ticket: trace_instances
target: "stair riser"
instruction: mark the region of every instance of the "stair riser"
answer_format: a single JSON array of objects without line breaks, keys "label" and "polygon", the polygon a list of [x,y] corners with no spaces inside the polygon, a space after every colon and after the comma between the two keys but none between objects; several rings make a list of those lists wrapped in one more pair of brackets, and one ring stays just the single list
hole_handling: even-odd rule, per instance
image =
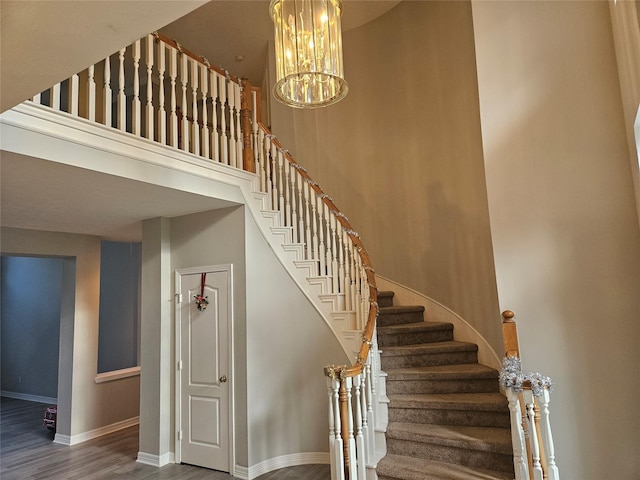
[{"label": "stair riser", "polygon": [[469,467],[474,467],[510,473],[513,472],[513,457],[510,455],[441,445],[430,443],[415,441],[396,439],[387,437],[387,445],[388,453],[409,456],[429,460],[452,463]]},{"label": "stair riser", "polygon": [[378,343],[381,348],[385,347],[407,345],[414,345],[418,344],[440,342],[453,340],[453,332],[450,328],[446,330],[439,330],[419,332],[396,334],[378,333]]},{"label": "stair riser", "polygon": [[388,295],[382,294],[382,296],[379,292],[378,296],[377,301],[379,307],[388,307],[393,306],[393,295]]},{"label": "stair riser", "polygon": [[434,352],[419,353],[408,355],[384,355],[384,349],[381,360],[383,370],[414,367],[431,366],[477,363],[477,351],[464,351],[444,352],[440,353]]},{"label": "stair riser", "polygon": [[423,394],[430,393],[434,394],[445,393],[490,393],[499,391],[497,379],[479,379],[447,380],[394,380],[390,375],[386,382],[386,390],[387,394]]},{"label": "stair riser", "polygon": [[424,322],[424,314],[422,311],[414,312],[403,312],[387,313],[381,311],[377,323],[378,326],[387,326],[403,324],[416,323],[420,323]]},{"label": "stair riser", "polygon": [[471,408],[464,410],[451,410],[437,409],[415,408],[395,408],[391,407],[389,410],[389,421],[394,422],[447,425],[466,426],[493,427],[510,428],[510,419],[508,411],[505,406],[505,412],[478,411]]}]

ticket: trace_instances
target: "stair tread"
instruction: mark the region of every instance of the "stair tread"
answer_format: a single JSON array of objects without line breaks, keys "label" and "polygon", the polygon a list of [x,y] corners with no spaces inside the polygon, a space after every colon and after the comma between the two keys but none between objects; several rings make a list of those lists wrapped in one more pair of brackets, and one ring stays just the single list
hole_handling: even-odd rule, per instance
[{"label": "stair tread", "polygon": [[377,328],[378,334],[412,333],[425,331],[444,330],[453,330],[453,324],[446,322],[423,322],[421,323],[414,323],[400,324],[385,326],[381,326]]},{"label": "stair tread", "polygon": [[381,354],[381,356],[410,355],[422,353],[442,353],[468,351],[477,351],[478,348],[476,344],[466,342],[452,341],[443,341],[439,342],[406,345],[383,347]]},{"label": "stair tread", "polygon": [[412,423],[390,422],[387,431],[387,438],[415,441],[465,449],[490,452],[502,454],[513,454],[512,447],[510,429],[498,427],[459,426],[451,425],[440,425]]},{"label": "stair tread", "polygon": [[380,314],[391,313],[396,313],[417,312],[425,312],[425,306],[411,305],[408,306],[386,306],[379,307]]},{"label": "stair tread", "polygon": [[468,363],[466,364],[460,364],[399,368],[386,370],[387,374],[397,380],[407,379],[408,380],[414,380],[417,378],[457,379],[464,378],[493,378],[498,379],[498,372],[490,367],[476,363]]},{"label": "stair tread", "polygon": [[506,397],[499,392],[492,392],[490,393],[453,393],[431,394],[388,394],[392,408],[423,408],[438,409],[467,410],[472,409],[476,411],[502,411],[507,412],[508,403]]},{"label": "stair tread", "polygon": [[485,480],[511,480],[514,476],[506,473],[469,467],[399,455],[388,454],[378,463],[377,470],[378,475],[385,476],[402,480],[468,480],[472,479]]}]

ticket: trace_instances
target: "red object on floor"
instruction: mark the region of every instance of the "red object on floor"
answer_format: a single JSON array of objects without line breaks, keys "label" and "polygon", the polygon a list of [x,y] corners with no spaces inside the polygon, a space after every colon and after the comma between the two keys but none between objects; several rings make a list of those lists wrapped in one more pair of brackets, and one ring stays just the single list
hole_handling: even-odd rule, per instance
[{"label": "red object on floor", "polygon": [[57,411],[57,405],[52,407],[47,407],[45,411],[43,421],[43,425],[49,428],[54,430],[56,429]]}]

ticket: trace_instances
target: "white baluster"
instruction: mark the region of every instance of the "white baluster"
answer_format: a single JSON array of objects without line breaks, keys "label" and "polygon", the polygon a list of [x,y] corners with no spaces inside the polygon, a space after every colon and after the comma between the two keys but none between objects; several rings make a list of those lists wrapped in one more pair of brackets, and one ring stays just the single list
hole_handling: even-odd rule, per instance
[{"label": "white baluster", "polygon": [[213,146],[212,159],[217,162],[221,162],[220,153],[220,147],[218,125],[218,114],[219,94],[218,96],[219,75],[213,71],[210,77],[212,102],[212,130]]},{"label": "white baluster", "polygon": [[319,264],[319,249],[318,226],[318,215],[316,206],[318,199],[315,191],[311,185],[307,183],[307,187],[309,191],[309,199],[311,206],[311,213],[310,222],[312,230],[312,254],[311,258],[316,261],[316,275],[318,275],[320,267]]},{"label": "white baluster", "polygon": [[326,222],[324,220],[325,205],[322,199],[322,195],[318,195],[316,198],[316,208],[317,208],[319,243],[318,248],[319,270],[319,275],[324,276],[327,274],[326,269],[326,251],[324,239],[324,235]]},{"label": "white baluster", "polygon": [[103,121],[105,126],[112,127],[112,100],[111,79],[110,57],[106,57],[104,64],[103,101]]},{"label": "white baluster", "polygon": [[243,141],[241,127],[241,86],[237,83],[231,82],[234,87],[235,101],[235,110],[236,132],[236,136],[235,140],[236,144],[235,150],[236,154],[236,166],[241,169],[244,169],[243,158]]},{"label": "white baluster", "polygon": [[236,144],[236,134],[235,111],[235,101],[236,99],[234,91],[235,83],[229,80],[226,82],[227,88],[227,98],[229,110],[229,163],[232,167],[237,167]]},{"label": "white baluster", "polygon": [[356,329],[360,329],[363,323],[362,294],[362,261],[360,255],[356,255],[355,282],[356,289],[354,298],[355,302],[355,307]]},{"label": "white baluster", "polygon": [[344,461],[344,453],[343,442],[341,434],[342,429],[340,413],[339,391],[340,383],[338,379],[331,379],[333,397],[332,401],[335,423],[335,432],[334,451],[332,455],[335,459],[335,472],[332,473],[332,479],[341,480],[345,480]]},{"label": "white baluster", "polygon": [[278,167],[277,178],[277,190],[279,194],[277,198],[277,205],[275,209],[281,211],[280,220],[280,224],[283,225],[282,212],[284,205],[284,189],[283,180],[284,160],[283,155],[281,150],[278,150],[277,155],[277,163]]},{"label": "white baluster", "polygon": [[[284,216],[285,226],[292,226],[292,207],[291,203],[290,172],[290,162],[286,158],[284,152],[282,155],[284,171],[283,187],[284,205],[285,214]],[[282,203],[281,206],[282,209]]]},{"label": "white baluster", "polygon": [[206,158],[210,158],[209,148],[210,138],[208,122],[208,91],[209,79],[208,81],[209,68],[205,65],[201,65],[200,71],[201,73],[201,77],[202,107],[202,130],[201,134],[202,142],[202,156]]},{"label": "white baluster", "polygon": [[177,111],[177,103],[176,86],[178,70],[177,56],[178,52],[176,48],[170,48],[170,62],[169,66],[170,86],[170,104],[169,133],[170,145],[175,148],[179,148],[179,131]]},{"label": "white baluster", "polygon": [[533,480],[543,480],[543,473],[540,461],[540,451],[535,420],[535,415],[534,398],[531,390],[524,390],[523,393],[525,401],[526,413],[529,435],[529,445],[531,449],[532,463],[532,468]]},{"label": "white baluster", "polygon": [[266,208],[270,210],[274,210],[274,195],[277,195],[277,192],[274,192],[274,183],[272,175],[275,170],[275,162],[276,148],[274,143],[268,137],[267,141],[268,147],[267,149],[265,162],[267,195],[267,202],[268,204]]},{"label": "white baluster", "polygon": [[352,311],[352,279],[351,275],[352,269],[352,265],[353,245],[351,239],[346,231],[343,231],[342,237],[345,250],[344,273],[344,283],[343,287],[344,299],[344,311]]},{"label": "white baluster", "polygon": [[356,461],[358,479],[366,479],[366,463],[365,454],[366,450],[364,432],[363,433],[364,424],[364,420],[362,404],[363,400],[363,377],[361,373],[353,378],[355,394],[355,433],[356,455],[354,459],[352,456],[352,461]]},{"label": "white baluster", "polygon": [[329,211],[327,214],[330,218],[331,238],[331,266],[332,288],[332,293],[339,294],[339,278],[337,254],[338,247],[337,244],[337,236],[336,232],[337,226],[337,219],[334,212]]},{"label": "white baluster", "polygon": [[[296,177],[297,195],[298,227],[298,242],[305,244],[305,258],[308,258],[308,252],[310,248],[310,243],[305,234],[305,219],[308,223],[308,210],[306,217],[305,216],[305,203],[303,199],[303,190],[306,183],[298,171]],[[308,209],[308,204],[306,204],[307,208]]]},{"label": "white baluster", "polygon": [[200,155],[200,133],[198,124],[199,120],[199,115],[197,101],[197,95],[199,72],[198,73],[199,63],[192,59],[188,59],[191,63],[191,77],[192,99],[192,116],[193,118],[191,128],[191,143],[192,147],[191,151],[196,155]]},{"label": "white baluster", "polygon": [[[338,289],[340,294],[345,295],[345,271],[344,264],[345,266],[344,253],[344,243],[343,241],[344,237],[341,224],[338,218],[336,218],[337,239],[338,245],[337,244],[338,252]],[[342,308],[344,311],[344,297],[343,298]]]},{"label": "white baluster", "polygon": [[95,72],[95,66],[91,65],[88,69],[86,102],[87,104],[87,119],[91,121],[95,121],[96,105],[96,95]]},{"label": "white baluster", "polygon": [[220,108],[221,113],[220,117],[221,139],[221,145],[222,149],[221,156],[221,162],[228,165],[230,164],[228,151],[229,141],[227,130],[226,120],[228,104],[227,103],[227,97],[226,78],[220,75],[219,80]]},{"label": "white baluster", "polygon": [[157,135],[159,143],[166,144],[167,140],[166,123],[165,98],[165,87],[164,80],[166,64],[165,63],[166,48],[164,42],[158,40],[158,54],[157,65],[159,81],[158,94],[159,92],[158,119],[158,131]]},{"label": "white baluster", "polygon": [[78,74],[73,74],[70,78],[68,82],[68,111],[71,115],[78,116],[79,102],[79,78]]},{"label": "white baluster", "polygon": [[265,167],[266,169],[265,158],[266,142],[267,140],[263,131],[259,129],[258,135],[259,137],[256,148],[256,152],[258,156],[257,165],[257,171],[260,177],[260,191],[267,193],[266,184],[266,176]]},{"label": "white baluster", "polygon": [[125,83],[124,61],[124,57],[126,49],[122,48],[119,52],[119,78],[117,102],[117,128],[122,131],[126,131],[126,106]]},{"label": "white baluster", "polygon": [[154,118],[155,114],[153,104],[153,92],[152,71],[154,63],[154,37],[151,35],[147,35],[146,42],[146,52],[145,52],[147,72],[147,98],[145,119],[146,123],[145,135],[147,139],[154,140]]},{"label": "white baluster", "polygon": [[37,104],[41,104],[41,93],[38,93],[32,97],[32,101]]},{"label": "white baluster", "polygon": [[374,365],[373,359],[375,351],[372,346],[370,350],[366,365],[366,409],[367,433],[368,440],[367,444],[368,448],[368,458],[370,463],[374,459],[375,453],[375,425],[374,408],[375,390],[372,371],[372,365]]},{"label": "white baluster", "polygon": [[55,110],[60,110],[60,105],[61,105],[60,101],[61,95],[61,85],[62,84],[58,83],[51,88],[50,97],[50,104],[49,106]]},{"label": "white baluster", "polygon": [[[299,229],[298,217],[297,200],[296,191],[297,193],[297,184],[298,178],[297,172],[291,163],[289,163],[290,178],[291,184],[291,224],[293,232],[293,243],[303,243],[303,239],[301,239],[298,233]],[[304,257],[304,251],[303,254]]]},{"label": "white baluster", "polygon": [[559,480],[559,472],[555,460],[555,452],[551,429],[549,406],[550,398],[548,389],[544,388],[541,395],[537,397],[540,405],[541,413],[541,426],[542,438],[547,464],[547,471],[546,473],[548,480]]},{"label": "white baluster", "polygon": [[335,454],[335,418],[333,400],[333,390],[332,386],[334,381],[331,377],[326,377],[328,390],[329,423],[329,444],[330,466],[331,479],[333,480],[335,477],[335,465],[336,461]]},{"label": "white baluster", "polygon": [[181,149],[184,151],[189,152],[189,132],[190,128],[188,115],[187,100],[188,67],[188,59],[187,55],[181,52],[180,69],[179,75],[180,77],[182,94],[181,101],[181,112],[182,116],[180,137],[181,143]]},{"label": "white baluster", "polygon": [[[354,417],[352,405],[352,398],[353,380],[351,376],[344,379],[346,384],[347,398],[347,418],[348,426],[347,424],[348,436],[348,448],[350,461],[349,464],[349,479],[354,479],[358,478],[357,473],[357,461],[356,446],[354,434]],[[364,476],[360,478],[364,480]]]},{"label": "white baluster", "polygon": [[141,55],[140,52],[140,40],[136,40],[132,46],[132,56],[134,64],[133,79],[133,88],[134,86],[132,105],[132,133],[139,136],[141,132],[140,126],[141,124],[141,105],[139,91],[139,64]]},{"label": "white baluster", "polygon": [[529,480],[529,475],[526,454],[526,442],[524,433],[521,422],[522,416],[519,400],[519,395],[510,388],[507,388],[506,391],[510,413],[511,425],[511,431],[513,450],[514,467],[516,480]]},{"label": "white baluster", "polygon": [[311,205],[310,185],[306,180],[302,179],[302,189],[304,205],[304,215],[305,219],[304,226],[304,235],[306,246],[306,260],[313,260],[313,251],[312,222],[310,203]]}]

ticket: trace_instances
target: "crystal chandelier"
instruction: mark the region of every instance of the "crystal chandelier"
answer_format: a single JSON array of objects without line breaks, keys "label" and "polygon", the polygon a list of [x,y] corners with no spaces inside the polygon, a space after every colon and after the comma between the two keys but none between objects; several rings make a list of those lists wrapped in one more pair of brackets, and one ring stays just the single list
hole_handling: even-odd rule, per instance
[{"label": "crystal chandelier", "polygon": [[270,7],[271,17],[274,23],[277,81],[273,89],[274,96],[284,104],[299,108],[314,108],[328,105],[339,101],[347,94],[348,86],[344,78],[343,68],[341,26],[342,0],[271,0]]}]

